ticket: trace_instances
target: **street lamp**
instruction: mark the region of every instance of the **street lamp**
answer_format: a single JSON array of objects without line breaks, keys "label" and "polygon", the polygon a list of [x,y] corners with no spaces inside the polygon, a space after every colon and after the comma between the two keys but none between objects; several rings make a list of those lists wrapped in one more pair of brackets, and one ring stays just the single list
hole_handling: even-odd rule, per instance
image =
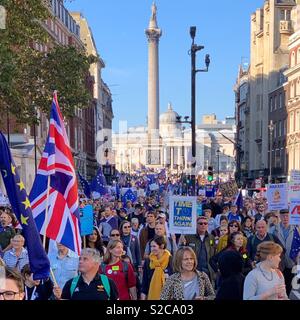
[{"label": "street lamp", "polygon": [[219,161],[220,151],[218,148],[216,152],[217,154],[218,163],[217,170],[217,184],[219,187],[219,173],[220,175],[219,168],[220,170],[219,165]]},{"label": "street lamp", "polygon": [[204,46],[199,46],[194,43],[194,41],[196,34],[196,26],[190,26],[190,35],[192,39],[192,43],[190,52],[191,56],[191,118],[192,140],[192,170],[191,179],[193,190],[193,195],[196,195],[195,173],[196,163],[196,108],[195,110],[196,99],[195,95],[196,75],[197,72],[207,72],[210,62],[210,58],[208,54],[205,57],[205,61],[206,69],[196,69],[196,55],[197,51],[204,49]]},{"label": "street lamp", "polygon": [[270,120],[270,123],[268,127],[270,132],[270,149],[269,153],[270,152],[269,171],[269,184],[271,184],[272,180],[272,149],[273,137],[274,125],[272,120]]}]

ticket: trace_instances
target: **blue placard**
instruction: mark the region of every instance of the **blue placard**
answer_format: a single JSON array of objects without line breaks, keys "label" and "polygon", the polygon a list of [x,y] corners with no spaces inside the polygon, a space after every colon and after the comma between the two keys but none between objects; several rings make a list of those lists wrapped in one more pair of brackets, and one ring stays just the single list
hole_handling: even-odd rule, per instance
[{"label": "blue placard", "polygon": [[197,203],[197,216],[202,216],[203,215],[202,204],[203,203]]},{"label": "blue placard", "polygon": [[207,198],[214,197],[215,195],[215,189],[213,185],[206,185],[205,188],[205,194]]},{"label": "blue placard", "polygon": [[81,236],[89,235],[93,233],[93,206],[91,205],[86,205],[85,207],[80,209],[80,216],[81,232]]}]

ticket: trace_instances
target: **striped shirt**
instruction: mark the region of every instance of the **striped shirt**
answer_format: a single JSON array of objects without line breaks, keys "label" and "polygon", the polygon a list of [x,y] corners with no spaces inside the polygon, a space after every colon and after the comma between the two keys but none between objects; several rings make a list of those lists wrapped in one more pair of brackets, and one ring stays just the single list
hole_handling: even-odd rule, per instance
[{"label": "striped shirt", "polygon": [[17,258],[14,247],[4,253],[4,255],[3,259],[6,265],[7,266],[11,268],[17,268],[20,272],[26,264],[29,264],[28,251],[24,248],[23,247],[21,253]]}]

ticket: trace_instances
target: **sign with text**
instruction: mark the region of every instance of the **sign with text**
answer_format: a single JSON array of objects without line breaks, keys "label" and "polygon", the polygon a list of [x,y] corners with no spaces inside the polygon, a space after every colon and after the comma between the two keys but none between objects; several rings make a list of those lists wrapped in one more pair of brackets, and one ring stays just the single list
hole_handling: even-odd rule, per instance
[{"label": "sign with text", "polygon": [[262,186],[262,180],[260,179],[255,179],[255,187],[256,189],[260,189]]},{"label": "sign with text", "polygon": [[289,210],[290,214],[290,219],[289,221],[291,225],[300,225],[300,199],[291,199],[290,208]]},{"label": "sign with text", "polygon": [[93,206],[91,205],[86,205],[85,207],[80,209],[80,222],[81,232],[81,236],[89,235],[93,233]]},{"label": "sign with text", "polygon": [[285,183],[280,183],[278,184],[269,184],[268,187],[267,192],[268,210],[276,210],[287,209],[288,207],[288,199],[287,184]]},{"label": "sign with text", "polygon": [[170,233],[187,234],[196,234],[197,205],[196,197],[186,196],[171,196],[169,204],[170,209],[169,222],[169,229]]},{"label": "sign with text", "polygon": [[293,182],[300,182],[300,170],[291,170],[290,173],[290,181]]},{"label": "sign with text", "polygon": [[223,196],[228,197],[232,197],[237,195],[239,191],[238,187],[235,181],[231,181],[224,183],[220,184],[219,189]]},{"label": "sign with text", "polygon": [[207,198],[214,197],[215,195],[215,189],[213,185],[206,185],[205,188],[205,195]]}]

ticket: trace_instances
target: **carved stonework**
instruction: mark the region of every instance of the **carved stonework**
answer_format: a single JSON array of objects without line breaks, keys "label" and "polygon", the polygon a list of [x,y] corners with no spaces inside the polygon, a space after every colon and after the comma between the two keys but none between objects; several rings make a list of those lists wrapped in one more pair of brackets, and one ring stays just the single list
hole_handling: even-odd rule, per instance
[{"label": "carved stonework", "polygon": [[147,37],[149,41],[158,41],[162,34],[162,33],[161,29],[147,29],[146,32]]}]

